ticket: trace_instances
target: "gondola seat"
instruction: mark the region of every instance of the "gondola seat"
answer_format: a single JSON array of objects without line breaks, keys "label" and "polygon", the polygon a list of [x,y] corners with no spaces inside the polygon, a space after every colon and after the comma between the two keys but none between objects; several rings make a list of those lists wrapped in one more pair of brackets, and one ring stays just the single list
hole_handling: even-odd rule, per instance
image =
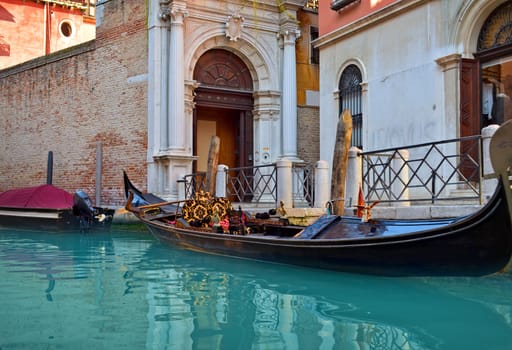
[{"label": "gondola seat", "polygon": [[208,227],[212,221],[214,216],[219,220],[225,218],[231,208],[231,202],[226,198],[216,197],[212,197],[210,193],[203,191],[199,191],[193,200],[187,200],[182,207],[182,213],[183,217],[191,226],[198,227]]}]

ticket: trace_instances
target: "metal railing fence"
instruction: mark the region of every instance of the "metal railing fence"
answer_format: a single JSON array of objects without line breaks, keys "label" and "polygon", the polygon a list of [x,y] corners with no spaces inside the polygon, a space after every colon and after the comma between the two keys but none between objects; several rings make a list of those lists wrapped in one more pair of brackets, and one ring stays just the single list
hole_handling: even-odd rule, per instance
[{"label": "metal railing fence", "polygon": [[482,155],[482,137],[479,135],[430,143],[426,143],[397,148],[391,148],[375,151],[359,153],[362,158],[362,180],[365,199],[370,201],[391,202],[400,202],[427,201],[431,203],[442,200],[478,199],[481,203]]},{"label": "metal railing fence", "polygon": [[184,181],[183,181],[185,188],[185,198],[190,199],[194,198],[196,193],[202,190],[207,192],[206,181],[206,172],[200,172],[196,173],[190,174],[184,176]]},{"label": "metal railing fence", "polygon": [[293,193],[292,195],[294,207],[302,207],[306,206],[313,207],[314,203],[314,186],[315,182],[314,169],[314,164],[308,163],[294,163],[292,167],[293,189]]},{"label": "metal railing fence", "polygon": [[227,195],[239,202],[277,202],[277,170],[275,164],[270,164],[268,165],[264,165],[249,167],[229,168],[227,172]]},{"label": "metal railing fence", "polygon": [[[246,203],[277,203],[277,190],[278,186],[277,179],[277,168],[275,163],[272,164],[249,167],[228,168],[226,172],[226,196],[237,202]],[[294,206],[312,206],[314,201],[314,165],[305,163],[294,163],[292,167],[293,195]],[[196,192],[203,190],[206,191],[206,173],[203,172],[185,175],[183,181],[185,188],[185,198],[189,199],[194,198]]]},{"label": "metal railing fence", "polygon": [[[356,186],[361,180],[365,201],[425,203],[433,203],[444,201],[469,200],[483,202],[482,187],[483,174],[482,163],[482,136],[478,135],[462,138],[366,152],[361,152],[362,180],[353,179],[347,186]],[[278,203],[278,180],[276,163],[271,164],[249,167],[230,168],[226,170],[226,195],[233,201],[244,203]],[[315,197],[314,165],[305,163],[293,163],[291,178],[293,185],[292,199],[295,207],[313,206]],[[193,198],[198,190],[206,190],[206,173],[202,172],[184,176],[185,198]]]}]

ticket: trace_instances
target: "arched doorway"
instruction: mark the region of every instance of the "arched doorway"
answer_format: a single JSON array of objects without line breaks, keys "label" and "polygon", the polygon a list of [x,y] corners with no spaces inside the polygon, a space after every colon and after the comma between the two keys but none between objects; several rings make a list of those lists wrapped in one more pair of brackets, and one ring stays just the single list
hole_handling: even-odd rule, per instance
[{"label": "arched doorway", "polygon": [[194,69],[194,79],[201,84],[195,91],[194,130],[194,153],[198,158],[194,165],[194,172],[206,171],[208,154],[211,136],[216,135],[221,139],[219,159],[219,163],[232,167],[253,166],[253,120],[252,116],[253,104],[253,86],[250,71],[240,58],[231,52],[223,49],[212,49],[203,54],[199,59]]},{"label": "arched doorway", "polygon": [[486,20],[480,32],[476,57],[480,60],[481,106],[481,110],[482,126],[493,124],[501,124],[505,121],[512,119],[512,103],[511,99],[512,95],[512,2],[509,1],[496,9]]},{"label": "arched doorway", "polygon": [[460,74],[460,137],[480,134],[482,128],[490,124],[499,124],[508,119],[512,118],[512,105],[509,101],[512,94],[512,2],[509,1],[498,7],[489,15],[480,29],[477,45],[474,54],[475,59],[462,59]]},{"label": "arched doorway", "polygon": [[[508,1],[495,9],[485,20],[479,31],[477,44],[474,50],[474,59],[462,58],[460,66],[460,137],[480,135],[483,127],[492,124],[500,124],[512,117],[512,2]],[[474,141],[463,141],[460,146],[462,154],[468,155],[472,160],[464,159],[460,167],[463,175],[468,179],[477,181],[480,177],[474,164],[479,152],[477,145]]]}]

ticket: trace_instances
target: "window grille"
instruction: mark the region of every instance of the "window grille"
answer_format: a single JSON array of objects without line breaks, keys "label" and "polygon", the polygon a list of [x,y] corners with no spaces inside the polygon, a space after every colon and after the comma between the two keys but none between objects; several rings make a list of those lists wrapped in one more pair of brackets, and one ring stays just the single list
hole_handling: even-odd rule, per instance
[{"label": "window grille", "polygon": [[362,89],[361,85],[362,81],[362,76],[358,67],[354,65],[349,65],[343,72],[339,84],[339,115],[346,109],[349,109],[352,116],[353,128],[351,146],[354,146],[363,149],[362,140],[363,114],[362,116]]}]

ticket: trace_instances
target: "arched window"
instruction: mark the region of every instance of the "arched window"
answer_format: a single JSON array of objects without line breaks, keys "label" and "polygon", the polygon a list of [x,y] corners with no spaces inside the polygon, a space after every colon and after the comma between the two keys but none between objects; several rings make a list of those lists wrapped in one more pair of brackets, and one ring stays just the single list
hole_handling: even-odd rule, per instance
[{"label": "arched window", "polygon": [[363,125],[362,104],[362,89],[361,85],[362,81],[362,76],[359,68],[355,65],[351,64],[345,68],[340,79],[339,86],[339,115],[346,109],[349,109],[352,115],[353,129],[351,145],[363,149],[362,140],[362,129]]},{"label": "arched window", "polygon": [[486,20],[480,32],[479,36],[476,57],[480,58],[481,70],[481,104],[482,126],[490,124],[501,124],[507,120],[512,119],[512,2],[508,2],[496,8]]}]

